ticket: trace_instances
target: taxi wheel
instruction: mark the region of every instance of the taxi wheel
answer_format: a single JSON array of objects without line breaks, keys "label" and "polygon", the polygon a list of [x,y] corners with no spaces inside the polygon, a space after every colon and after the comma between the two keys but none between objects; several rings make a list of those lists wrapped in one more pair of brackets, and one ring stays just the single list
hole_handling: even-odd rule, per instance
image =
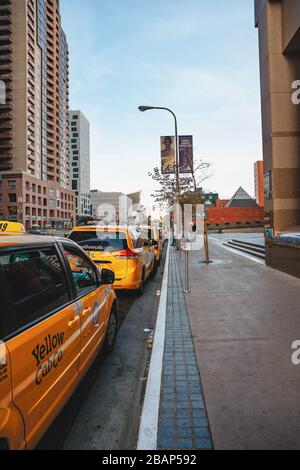
[{"label": "taxi wheel", "polygon": [[156,260],[158,259],[155,259],[152,273],[154,277],[157,273],[159,264],[160,263]]},{"label": "taxi wheel", "polygon": [[136,295],[139,296],[143,295],[144,291],[145,283],[145,274],[144,270],[143,270],[141,282],[139,289],[136,290]]},{"label": "taxi wheel", "polygon": [[116,339],[117,331],[117,315],[115,310],[113,309],[111,312],[109,320],[107,332],[105,342],[105,349],[110,352],[113,348]]}]

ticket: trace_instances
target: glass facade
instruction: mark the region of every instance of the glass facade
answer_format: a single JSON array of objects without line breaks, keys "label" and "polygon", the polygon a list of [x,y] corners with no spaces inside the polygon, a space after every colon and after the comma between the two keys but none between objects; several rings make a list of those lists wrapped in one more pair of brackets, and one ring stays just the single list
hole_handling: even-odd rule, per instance
[{"label": "glass facade", "polygon": [[72,187],[76,192],[76,209],[78,217],[87,216],[91,215],[90,188],[90,129],[89,122],[81,112],[70,111],[70,123],[72,127],[72,138],[70,143]]}]

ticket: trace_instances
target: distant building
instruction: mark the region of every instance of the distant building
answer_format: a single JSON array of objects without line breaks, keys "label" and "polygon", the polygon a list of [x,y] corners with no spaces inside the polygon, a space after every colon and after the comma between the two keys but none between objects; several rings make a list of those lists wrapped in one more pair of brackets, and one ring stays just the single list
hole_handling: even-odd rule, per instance
[{"label": "distant building", "polygon": [[264,165],[263,161],[256,161],[254,165],[255,185],[255,192],[256,200],[257,204],[261,207],[264,207]]},{"label": "distant building", "polygon": [[238,228],[257,227],[263,227],[264,213],[263,209],[259,207],[255,200],[242,188],[240,187],[229,201],[227,200],[217,200],[215,207],[207,207],[208,219],[208,224],[210,229]]},{"label": "distant building", "polygon": [[122,212],[126,204],[129,208],[132,204],[132,210],[129,215],[131,215],[134,219],[134,212],[139,212],[140,210],[144,210],[141,205],[141,192],[132,193],[127,195],[121,192],[104,192],[97,190],[92,190],[90,194],[91,198],[92,214],[94,218],[100,220],[104,219],[109,221],[110,219],[114,221],[115,220],[118,222],[126,218],[128,214],[123,214]]},{"label": "distant building", "polygon": [[258,207],[258,206],[255,200],[241,187],[240,186],[238,190],[237,191],[229,201],[226,206],[228,208],[235,208],[248,207],[246,208],[253,207]]},{"label": "distant building", "polygon": [[217,200],[219,200],[219,195],[218,193],[214,193],[210,192],[212,193],[203,193],[204,204],[207,205],[215,205]]},{"label": "distant building", "polygon": [[90,123],[81,111],[74,111],[70,110],[69,114],[70,128],[71,133],[70,142],[71,177],[72,183],[72,188],[76,195],[76,212],[77,218],[85,217],[91,215],[90,184]]}]

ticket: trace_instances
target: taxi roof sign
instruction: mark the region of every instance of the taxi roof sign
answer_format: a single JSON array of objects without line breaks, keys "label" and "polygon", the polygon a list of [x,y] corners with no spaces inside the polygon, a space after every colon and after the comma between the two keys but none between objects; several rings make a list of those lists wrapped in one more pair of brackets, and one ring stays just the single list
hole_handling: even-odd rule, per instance
[{"label": "taxi roof sign", "polygon": [[5,221],[0,221],[0,234],[7,233],[25,233],[25,228],[23,224],[15,222]]}]

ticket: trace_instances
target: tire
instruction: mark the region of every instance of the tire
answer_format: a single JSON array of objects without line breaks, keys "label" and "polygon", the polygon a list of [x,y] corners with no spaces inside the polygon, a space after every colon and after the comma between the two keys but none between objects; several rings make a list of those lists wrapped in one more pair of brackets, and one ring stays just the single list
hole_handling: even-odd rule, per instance
[{"label": "tire", "polygon": [[155,260],[154,263],[153,272],[152,270],[152,275],[154,276],[156,275],[158,270],[159,262],[156,258]]},{"label": "tire", "polygon": [[141,281],[140,287],[135,292],[138,297],[143,295],[144,291],[145,283],[145,273],[143,269],[143,271]]},{"label": "tire", "polygon": [[108,353],[109,352],[113,349],[115,342],[117,334],[118,327],[117,322],[117,315],[116,306],[114,305],[110,314],[107,330],[105,341],[105,349]]}]

